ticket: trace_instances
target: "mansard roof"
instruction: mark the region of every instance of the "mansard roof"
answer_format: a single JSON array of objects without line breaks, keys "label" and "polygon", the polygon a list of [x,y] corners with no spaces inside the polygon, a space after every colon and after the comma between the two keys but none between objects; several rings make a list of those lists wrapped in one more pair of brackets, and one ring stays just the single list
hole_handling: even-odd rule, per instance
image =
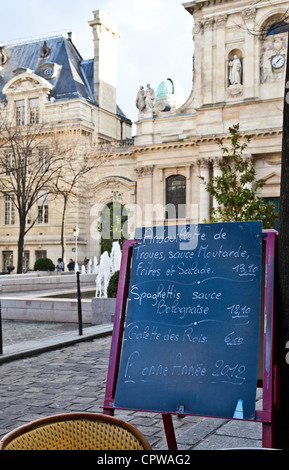
[{"label": "mansard roof", "polygon": [[[3,46],[3,50],[7,59],[2,66],[0,62],[0,99],[6,99],[2,92],[5,84],[18,74],[28,71],[40,76],[49,81],[54,86],[49,96],[56,101],[64,101],[79,98],[97,106],[94,95],[94,60],[83,60],[76,48],[70,39],[62,35],[33,41],[20,44],[14,44]],[[127,119],[123,112],[117,106],[117,114]]]}]

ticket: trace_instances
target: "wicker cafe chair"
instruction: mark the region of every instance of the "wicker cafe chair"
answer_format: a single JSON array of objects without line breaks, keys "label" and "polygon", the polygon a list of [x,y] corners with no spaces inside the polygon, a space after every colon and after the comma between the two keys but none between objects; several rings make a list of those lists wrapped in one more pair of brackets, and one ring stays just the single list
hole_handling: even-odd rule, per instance
[{"label": "wicker cafe chair", "polygon": [[114,417],[107,415],[91,413],[70,413],[50,416],[31,422],[16,429],[4,436],[0,442],[0,450],[151,450],[151,447],[144,437],[135,427],[128,423]]}]

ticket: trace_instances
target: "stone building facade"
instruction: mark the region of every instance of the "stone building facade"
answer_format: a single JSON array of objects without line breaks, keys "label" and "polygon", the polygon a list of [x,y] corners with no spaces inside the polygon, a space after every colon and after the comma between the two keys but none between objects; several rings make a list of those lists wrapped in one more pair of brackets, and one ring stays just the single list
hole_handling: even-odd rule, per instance
[{"label": "stone building facade", "polygon": [[[94,11],[94,17],[89,23],[93,33],[94,49],[94,59],[84,61],[76,49],[71,32],[67,37],[59,36],[13,45],[1,45],[0,68],[0,97],[2,104],[2,113],[7,113],[5,119],[12,123],[16,121],[20,133],[26,127],[31,129],[33,125],[41,127],[46,133],[50,130],[59,134],[67,132],[77,132],[88,143],[108,144],[115,141],[122,142],[130,141],[132,124],[117,105],[116,96],[117,68],[116,68],[119,34],[115,22],[101,11]],[[35,207],[33,212],[38,212],[36,224],[25,236],[24,253],[24,268],[33,268],[35,260],[41,257],[49,257],[55,262],[61,255],[60,237],[63,200],[48,197],[48,201],[41,208]],[[1,195],[0,228],[0,270],[5,271],[8,265],[17,264],[17,243],[19,231],[19,220],[13,202],[14,194],[6,193]],[[67,256],[75,258],[75,240],[73,232],[75,226],[79,226],[79,256],[83,259],[86,254],[87,219],[83,204],[74,200],[70,205],[66,219],[66,229]],[[44,158],[46,147],[50,145],[48,140],[35,151]],[[2,160],[8,151],[1,144]],[[1,173],[1,178],[5,180],[5,174]],[[105,60],[109,54],[110,61]]]},{"label": "stone building facade", "polygon": [[[248,0],[192,0],[182,5],[194,19],[192,53],[193,57],[192,90],[189,98],[184,103],[181,85],[173,77],[167,78],[160,84],[142,85],[137,93],[136,104],[139,110],[134,146],[119,150],[115,149],[110,160],[99,168],[94,178],[89,181],[92,196],[89,205],[80,206],[76,214],[70,216],[67,232],[68,254],[73,247],[72,229],[75,222],[80,226],[79,245],[79,259],[90,258],[99,253],[99,226],[103,210],[116,199],[128,210],[127,233],[132,237],[136,226],[199,222],[209,218],[210,209],[214,203],[200,183],[200,175],[209,180],[217,171],[221,152],[217,142],[218,138],[228,138],[228,127],[238,123],[241,131],[252,136],[247,152],[257,169],[257,178],[265,178],[266,184],[261,192],[264,197],[275,201],[277,210],[280,193],[280,174],[285,70],[286,66],[289,2],[284,0],[267,0],[260,2]],[[46,64],[37,63],[43,73],[36,73],[37,90],[41,92],[43,106],[39,111],[59,126],[60,117],[73,125],[68,110],[73,110],[74,119],[88,130],[108,139],[123,140],[130,137],[130,122],[115,106],[116,81],[101,68],[99,36],[103,30],[114,57],[117,34],[109,35],[108,30],[115,31],[115,27],[105,28],[100,24],[100,14],[96,11],[90,24],[94,30],[95,58],[90,62],[80,61],[81,70],[73,69],[73,78],[86,72],[86,79],[94,76],[93,87],[88,87],[86,96],[73,95],[73,99],[62,99],[60,95],[68,90],[57,91],[53,81],[44,79]],[[30,251],[46,250],[48,257],[56,257],[59,240],[59,226],[52,220],[48,227],[43,227],[42,239],[36,230],[29,232]],[[8,79],[2,91],[8,99],[13,100],[20,78],[24,80],[19,92],[26,94],[24,84],[34,83],[35,73],[26,69]],[[12,227],[7,228],[1,221],[0,246],[2,251],[13,251]],[[46,73],[56,73],[57,59],[50,58],[53,70]],[[44,242],[46,230],[50,233]],[[35,71],[37,66],[28,67]],[[69,47],[74,48],[70,40]]]},{"label": "stone building facade", "polygon": [[[217,162],[221,155],[220,150],[216,142],[217,138],[226,138],[229,126],[239,123],[241,131],[253,136],[247,152],[255,164],[258,178],[263,178],[267,181],[262,194],[265,198],[273,198],[278,206],[280,174],[285,69],[288,31],[287,21],[289,1],[276,1],[254,2],[241,0],[227,1],[209,1],[195,0],[184,4],[185,9],[195,18],[193,32],[194,50],[193,86],[189,100],[180,106],[169,106],[165,103],[161,107],[157,94],[156,105],[151,113],[140,113],[137,125],[137,135],[135,142],[136,169],[142,176],[141,186],[138,185],[139,202],[142,200],[143,186],[147,187],[146,202],[166,204],[170,202],[167,198],[170,179],[183,177],[184,198],[186,202],[186,211],[183,221],[189,221],[192,208],[195,221],[208,220],[210,208],[212,204],[209,195],[199,183],[199,176],[203,176],[207,180],[218,171]],[[147,168],[151,170],[141,173],[141,168]]]},{"label": "stone building facade", "polygon": [[[243,0],[226,0],[214,1],[193,0],[182,5],[194,18],[193,38],[194,46],[192,90],[189,99],[184,103],[180,84],[172,77],[166,79],[152,91],[153,85],[146,87],[144,83],[137,93],[136,104],[139,110],[134,148],[118,156],[118,168],[110,170],[110,182],[116,174],[124,205],[136,205],[133,214],[132,226],[172,224],[197,223],[210,219],[210,210],[214,202],[200,183],[200,176],[208,180],[218,172],[218,161],[222,155],[217,138],[228,139],[228,127],[238,123],[241,131],[252,136],[246,155],[254,162],[258,178],[263,178],[266,182],[261,194],[265,199],[274,200],[278,212],[280,189],[280,174],[285,74],[287,47],[289,2],[284,0],[254,2]],[[105,200],[110,197],[107,190],[98,200]],[[177,209],[170,214],[167,207],[172,205]],[[150,98],[146,104],[147,94]]]}]

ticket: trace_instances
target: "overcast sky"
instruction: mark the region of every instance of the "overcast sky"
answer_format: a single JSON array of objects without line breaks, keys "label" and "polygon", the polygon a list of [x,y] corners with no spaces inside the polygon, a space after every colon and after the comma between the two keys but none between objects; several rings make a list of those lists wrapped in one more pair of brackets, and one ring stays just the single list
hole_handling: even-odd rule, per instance
[{"label": "overcast sky", "polygon": [[174,78],[183,86],[185,100],[189,97],[192,86],[192,64],[193,48],[192,33],[193,21],[192,17],[183,7],[184,0],[27,0],[23,2],[19,0],[11,0],[1,3],[1,19],[0,42],[4,44],[43,37],[61,33],[65,34],[71,31],[75,33],[74,40],[75,45],[84,59],[93,58],[93,41],[92,30],[88,23],[93,17],[92,12],[100,9],[112,17],[118,23],[118,29],[122,35],[119,45],[118,66],[118,81],[117,100],[118,104],[123,111],[134,123],[137,119],[138,112],[135,106],[135,98],[140,85],[144,86],[148,83],[156,90],[161,81],[167,78]]}]

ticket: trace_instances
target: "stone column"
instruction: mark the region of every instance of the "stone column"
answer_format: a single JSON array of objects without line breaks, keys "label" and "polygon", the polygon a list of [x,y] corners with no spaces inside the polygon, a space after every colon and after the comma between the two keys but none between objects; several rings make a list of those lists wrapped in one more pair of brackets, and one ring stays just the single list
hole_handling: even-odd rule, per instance
[{"label": "stone column", "polygon": [[193,70],[193,85],[194,107],[199,108],[203,103],[203,91],[202,82],[203,70],[202,66],[203,58],[203,44],[204,40],[203,35],[203,26],[201,21],[195,23],[193,30],[193,38],[195,47],[194,47]]},{"label": "stone column", "polygon": [[[244,99],[255,98],[255,91],[256,77],[255,70],[256,66],[255,51],[255,36],[249,32],[245,34],[245,49],[244,54],[243,73],[244,95]],[[248,31],[254,31],[255,25],[256,8],[247,8],[242,13],[245,25]]]},{"label": "stone column", "polygon": [[215,79],[213,80],[214,88],[214,101],[218,103],[219,102],[224,102],[226,97],[226,46],[225,48],[226,36],[225,32],[226,30],[226,23],[228,15],[220,15],[215,17],[216,33],[216,45],[217,43],[216,52],[216,56]]},{"label": "stone column", "polygon": [[[213,167],[213,177],[217,177],[222,175],[222,172],[219,167],[219,159],[220,158],[216,157],[212,159]],[[216,208],[218,205],[216,198],[213,198],[213,208]]]},{"label": "stone column", "polygon": [[141,226],[151,226],[153,223],[153,215],[152,211],[153,205],[153,174],[154,166],[144,166],[135,169],[138,179],[138,196],[137,205],[138,203],[137,223]]},{"label": "stone column", "polygon": [[204,104],[211,104],[213,100],[212,94],[213,84],[213,32],[214,18],[205,19],[203,26],[204,30],[203,41],[204,39],[203,54],[203,76]]},{"label": "stone column", "polygon": [[[210,196],[208,192],[206,191],[205,186],[204,184],[200,182],[200,188],[199,211],[199,222],[202,223],[205,218],[208,222],[209,220],[210,204]],[[204,158],[198,161],[200,172],[200,176],[203,177],[206,182],[209,182],[209,159]]]}]

